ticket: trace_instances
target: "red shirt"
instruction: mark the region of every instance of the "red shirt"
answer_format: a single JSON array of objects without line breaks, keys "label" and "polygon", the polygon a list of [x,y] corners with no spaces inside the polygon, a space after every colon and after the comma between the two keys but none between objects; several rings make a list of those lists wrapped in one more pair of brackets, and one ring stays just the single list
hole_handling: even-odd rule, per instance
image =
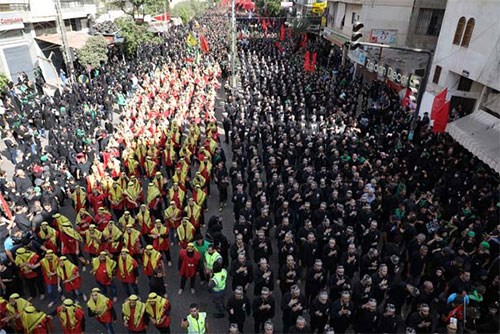
[{"label": "red shirt", "polygon": [[82,321],[84,317],[84,312],[82,309],[78,308],[75,309],[74,315],[77,320],[75,324],[74,328],[71,328],[67,313],[65,313],[61,312],[61,307],[57,307],[57,313],[59,318],[63,316],[66,317],[66,328],[63,324],[61,320],[59,320],[61,327],[63,331],[63,334],[79,334],[83,333],[82,325]]},{"label": "red shirt", "polygon": [[179,256],[181,261],[180,271],[180,275],[183,276],[188,277],[192,277],[196,275],[197,267],[201,257],[200,253],[194,249],[194,253],[192,257],[187,256],[187,250],[183,248],[180,252]]},{"label": "red shirt", "polygon": [[92,193],[88,195],[89,202],[92,204],[94,212],[97,213],[100,207],[105,207],[104,202],[106,198],[106,197],[104,194],[100,194],[96,196],[95,197]]},{"label": "red shirt", "polygon": [[135,326],[134,321],[135,307],[131,307],[130,310],[130,317],[128,321],[127,322],[127,328],[128,330],[136,332],[143,331],[146,329],[145,316],[143,315],[138,325],[139,326]]},{"label": "red shirt", "polygon": [[[20,270],[20,273],[23,277],[28,279],[37,277],[38,275],[37,271],[30,271],[26,272],[22,270]],[[40,257],[36,254],[34,254],[28,262],[29,263],[34,265],[38,262],[39,258]]]},{"label": "red shirt", "polygon": [[117,279],[125,283],[135,283],[136,279],[136,269],[138,266],[138,262],[134,259],[132,259],[133,269],[129,274],[125,267],[123,273],[123,277],[122,274],[119,268],[117,270]]},{"label": "red shirt", "polygon": [[[161,323],[157,323],[156,326],[156,327],[165,328],[170,326],[171,320],[170,316],[169,315],[171,307],[169,302],[167,301],[163,310],[162,311],[162,316],[165,316],[165,318]],[[153,309],[154,314],[153,318],[156,318],[156,307],[151,308]]]},{"label": "red shirt", "polygon": [[101,316],[97,316],[96,314],[96,320],[97,320],[102,323],[111,323],[112,321],[112,315],[111,310],[113,306],[113,304],[111,300],[108,300],[107,304],[108,308],[106,312]]},{"label": "red shirt", "polygon": [[76,254],[77,246],[77,241],[73,238],[64,233],[60,233],[60,238],[63,244],[62,251],[60,252],[64,255],[67,254]]},{"label": "red shirt", "polygon": [[106,262],[100,262],[96,272],[94,275],[97,282],[103,285],[111,285],[111,280],[108,275],[106,268]]},{"label": "red shirt", "polygon": [[41,265],[42,270],[41,270],[46,284],[48,285],[57,284],[58,279],[56,271],[57,271],[57,267],[55,266],[53,266],[53,264],[49,262],[49,271],[55,274],[51,276],[47,275],[50,274],[45,270],[43,266]]},{"label": "red shirt", "polygon": [[[64,283],[64,288],[66,292],[68,292],[79,289],[81,285],[81,278],[79,275],[79,277],[75,279],[69,283]],[[78,275],[78,267],[75,267],[71,276],[72,277],[74,277]],[[66,276],[66,272],[64,270],[64,279],[62,280],[67,280],[69,277]]]}]

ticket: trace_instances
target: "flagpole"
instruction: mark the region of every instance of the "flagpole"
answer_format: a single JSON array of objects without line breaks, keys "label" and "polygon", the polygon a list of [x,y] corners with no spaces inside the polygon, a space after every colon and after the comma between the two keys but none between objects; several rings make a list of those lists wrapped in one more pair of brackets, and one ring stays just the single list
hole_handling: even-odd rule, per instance
[{"label": "flagpole", "polygon": [[235,0],[231,0],[231,12],[232,10],[231,17],[231,74],[232,72],[231,79],[231,86],[233,90],[233,94],[235,93],[236,87],[236,68],[235,64],[236,54],[236,32],[235,25],[236,21],[235,14]]}]

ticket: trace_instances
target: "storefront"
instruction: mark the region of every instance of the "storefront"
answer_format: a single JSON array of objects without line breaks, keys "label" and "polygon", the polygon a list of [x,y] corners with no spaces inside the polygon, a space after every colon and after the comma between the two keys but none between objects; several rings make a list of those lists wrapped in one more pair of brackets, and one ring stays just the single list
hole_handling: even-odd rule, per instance
[{"label": "storefront", "polygon": [[0,13],[0,72],[4,73],[14,81],[25,71],[31,80],[34,76],[34,66],[36,58],[36,52],[32,36],[29,25],[25,26],[22,14],[14,12],[8,12],[4,13]]}]

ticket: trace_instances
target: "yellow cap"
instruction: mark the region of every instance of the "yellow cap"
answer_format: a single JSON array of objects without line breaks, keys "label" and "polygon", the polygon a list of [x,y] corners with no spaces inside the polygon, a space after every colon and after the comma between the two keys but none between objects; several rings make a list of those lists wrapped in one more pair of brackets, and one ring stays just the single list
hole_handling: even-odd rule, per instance
[{"label": "yellow cap", "polygon": [[100,293],[100,289],[97,287],[94,288],[90,291],[92,292],[96,292]]},{"label": "yellow cap", "polygon": [[192,243],[188,243],[187,248],[189,249],[193,249],[194,248],[194,244],[191,242]]},{"label": "yellow cap", "polygon": [[41,226],[48,226],[48,222],[45,221],[41,223]]},{"label": "yellow cap", "polygon": [[126,248],[122,248],[121,253],[129,253],[129,250]]},{"label": "yellow cap", "polygon": [[148,245],[144,248],[147,250],[153,250],[153,246],[152,245]]},{"label": "yellow cap", "polygon": [[139,297],[137,295],[133,294],[131,295],[130,295],[128,299],[131,301],[135,301],[139,300]]},{"label": "yellow cap", "polygon": [[28,313],[32,313],[36,312],[36,311],[35,307],[34,307],[30,305],[28,306],[26,306],[24,310],[24,312]]},{"label": "yellow cap", "polygon": [[100,255],[107,255],[107,252],[106,251],[102,251],[101,250]]},{"label": "yellow cap", "polygon": [[152,292],[148,295],[148,300],[152,300],[156,299],[158,295],[156,294],[158,293]]},{"label": "yellow cap", "polygon": [[26,253],[26,249],[23,247],[21,247],[16,250],[16,254],[22,254]]},{"label": "yellow cap", "polygon": [[10,295],[9,298],[10,299],[16,299],[20,298],[20,295],[18,293],[14,293]]},{"label": "yellow cap", "polygon": [[66,298],[63,302],[64,305],[69,307],[74,305],[74,303],[72,299]]},{"label": "yellow cap", "polygon": [[46,252],[46,255],[49,255],[54,254],[54,253],[52,249],[48,249]]}]

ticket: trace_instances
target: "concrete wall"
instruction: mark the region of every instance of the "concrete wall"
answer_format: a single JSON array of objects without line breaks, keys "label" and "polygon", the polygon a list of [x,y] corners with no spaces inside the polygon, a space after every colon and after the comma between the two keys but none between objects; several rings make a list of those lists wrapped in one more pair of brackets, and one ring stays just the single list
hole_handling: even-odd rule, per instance
[{"label": "concrete wall", "polygon": [[[447,6],[440,35],[436,49],[430,78],[427,90],[435,94],[443,88],[447,87],[452,90],[457,86],[456,80],[463,74],[471,80],[500,91],[500,19],[500,0],[448,0]],[[475,25],[470,42],[467,48],[453,44],[453,40],[457,23],[461,16],[475,19]],[[432,83],[432,78],[436,65],[442,66],[441,77],[438,85]]]},{"label": "concrete wall", "polygon": [[409,27],[409,30],[407,38],[406,45],[411,47],[428,49],[433,50],[435,49],[438,40],[438,36],[415,34],[416,29],[419,15],[421,9],[445,9],[446,7],[447,0],[415,0],[415,2],[411,16]]}]

